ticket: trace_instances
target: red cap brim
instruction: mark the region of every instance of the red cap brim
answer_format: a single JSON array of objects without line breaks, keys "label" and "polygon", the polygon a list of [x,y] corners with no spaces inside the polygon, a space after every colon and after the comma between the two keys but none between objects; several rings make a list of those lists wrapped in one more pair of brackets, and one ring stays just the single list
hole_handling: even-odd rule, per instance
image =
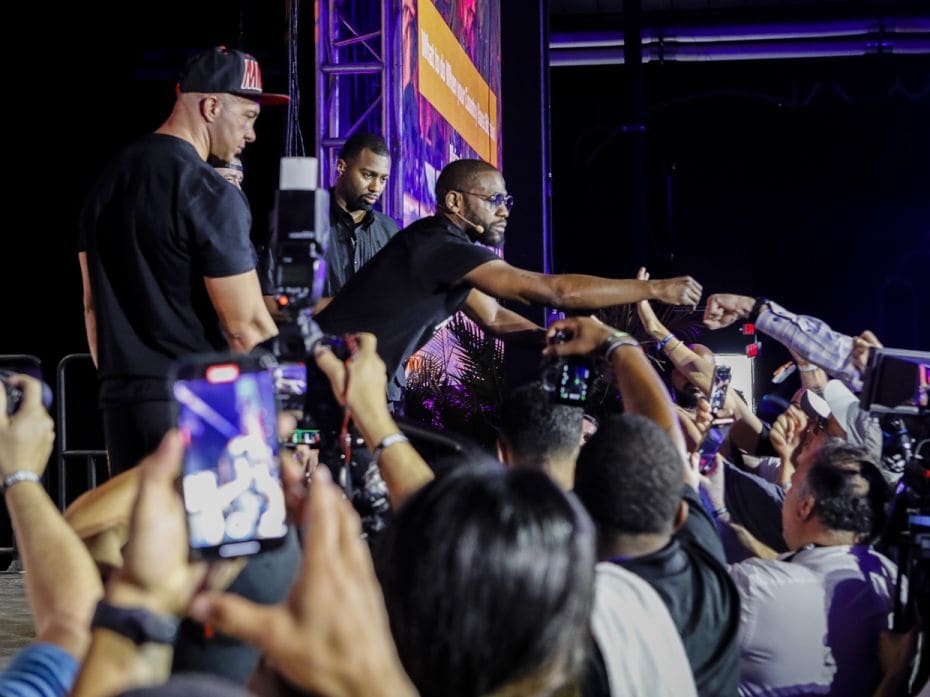
[{"label": "red cap brim", "polygon": [[257,100],[260,104],[273,106],[278,105],[285,105],[290,103],[290,97],[287,95],[271,93],[264,93],[259,96]]}]

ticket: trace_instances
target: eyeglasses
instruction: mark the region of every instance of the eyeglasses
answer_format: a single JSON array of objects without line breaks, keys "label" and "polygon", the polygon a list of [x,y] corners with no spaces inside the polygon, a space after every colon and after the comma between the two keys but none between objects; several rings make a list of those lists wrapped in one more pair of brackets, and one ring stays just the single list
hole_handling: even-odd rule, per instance
[{"label": "eyeglasses", "polygon": [[510,211],[514,205],[514,196],[501,193],[490,195],[475,192],[463,191],[460,190],[460,193],[476,196],[489,203],[496,209],[503,205]]}]

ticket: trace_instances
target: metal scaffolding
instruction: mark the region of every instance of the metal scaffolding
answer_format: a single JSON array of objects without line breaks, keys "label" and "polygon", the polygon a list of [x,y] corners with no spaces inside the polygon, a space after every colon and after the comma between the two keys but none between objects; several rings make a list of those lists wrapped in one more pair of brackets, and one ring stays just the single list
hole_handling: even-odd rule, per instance
[{"label": "metal scaffolding", "polygon": [[[316,86],[317,156],[320,162],[321,185],[330,186],[334,179],[335,161],[339,150],[347,138],[357,131],[364,130],[381,133],[398,163],[399,125],[397,115],[399,80],[395,57],[400,55],[397,22],[400,15],[398,0],[316,0],[316,55],[317,59]],[[383,211],[388,215],[400,220],[402,210],[402,177],[391,177],[382,198]]]}]

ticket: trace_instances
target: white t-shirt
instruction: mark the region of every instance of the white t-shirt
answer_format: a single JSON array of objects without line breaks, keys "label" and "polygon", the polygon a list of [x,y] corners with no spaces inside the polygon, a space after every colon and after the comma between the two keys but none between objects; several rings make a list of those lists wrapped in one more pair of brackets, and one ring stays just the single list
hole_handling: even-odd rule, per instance
[{"label": "white t-shirt", "polygon": [[879,633],[887,627],[892,606],[896,569],[892,562],[866,545],[809,547],[773,560],[752,559],[730,566],[730,572],[740,592],[741,695],[872,694],[881,676],[876,650]]},{"label": "white t-shirt", "polygon": [[592,632],[603,657],[612,697],[689,697],[697,694],[692,673],[679,635],[664,603],[652,587],[638,576],[613,563],[601,562],[596,566],[595,597],[592,619]]}]

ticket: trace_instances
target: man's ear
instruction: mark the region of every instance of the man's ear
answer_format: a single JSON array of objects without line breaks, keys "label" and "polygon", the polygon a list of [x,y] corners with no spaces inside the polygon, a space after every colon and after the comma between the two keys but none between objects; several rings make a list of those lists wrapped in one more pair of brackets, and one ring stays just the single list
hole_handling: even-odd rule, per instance
[{"label": "man's ear", "polygon": [[206,95],[199,103],[200,112],[205,121],[211,123],[215,121],[222,108],[219,98],[215,95]]},{"label": "man's ear", "polygon": [[460,210],[461,206],[459,202],[460,195],[457,191],[446,191],[443,200],[443,207],[448,211],[453,212],[457,212]]},{"label": "man's ear", "polygon": [[810,494],[807,494],[799,501],[797,509],[799,518],[804,521],[808,521],[813,517],[816,504],[814,496]]},{"label": "man's ear", "polygon": [[689,505],[685,499],[681,499],[673,523],[673,530],[676,531],[682,527],[687,519],[689,514]]},{"label": "man's ear", "polygon": [[339,176],[342,176],[346,170],[347,164],[345,160],[339,157],[336,162],[336,171]]}]

